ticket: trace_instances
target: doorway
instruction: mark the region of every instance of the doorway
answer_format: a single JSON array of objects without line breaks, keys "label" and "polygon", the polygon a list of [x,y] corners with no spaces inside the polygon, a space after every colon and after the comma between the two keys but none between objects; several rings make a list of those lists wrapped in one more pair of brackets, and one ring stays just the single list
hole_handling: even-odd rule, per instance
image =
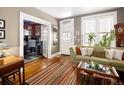
[{"label": "doorway", "polygon": [[41,24],[34,22],[26,20],[24,20],[24,58],[27,60],[35,59],[35,58],[43,56],[43,41],[41,41],[41,25],[44,25],[42,24]]},{"label": "doorway", "polygon": [[74,19],[67,19],[60,21],[60,50],[61,54],[63,54],[70,55],[69,48],[73,46],[74,46]]},{"label": "doorway", "polygon": [[[36,49],[37,47],[35,46],[36,48],[29,50],[26,52],[30,52],[29,55],[37,54],[37,56],[41,55],[47,58],[51,57],[51,23],[45,20],[29,15],[22,12],[20,12],[20,38],[19,51],[19,55],[23,57],[24,57],[24,47],[25,43],[24,39],[28,40],[27,41],[32,38],[33,39],[32,41],[34,40],[39,42],[41,42],[37,44],[39,44],[42,51],[42,54],[41,51],[38,55],[37,53],[39,53],[35,51],[38,49]],[[33,24],[37,25],[35,24],[39,25],[35,27],[38,29],[40,29],[40,31],[35,33],[37,34],[36,35],[34,34],[35,32],[28,31],[30,32],[24,30],[25,26],[25,22],[27,25],[26,21],[27,22],[31,24]],[[39,36],[35,36],[37,35],[39,34]],[[29,28],[27,29],[30,29],[30,25]],[[26,50],[27,50],[26,48],[25,52]]]}]

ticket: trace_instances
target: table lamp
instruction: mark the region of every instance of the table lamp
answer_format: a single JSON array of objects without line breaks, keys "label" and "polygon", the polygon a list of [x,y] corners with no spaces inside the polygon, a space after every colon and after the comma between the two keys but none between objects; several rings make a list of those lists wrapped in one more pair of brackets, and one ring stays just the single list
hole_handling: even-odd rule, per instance
[{"label": "table lamp", "polygon": [[5,52],[3,50],[7,49],[7,47],[6,43],[2,42],[0,42],[0,57],[4,57],[5,56]]}]

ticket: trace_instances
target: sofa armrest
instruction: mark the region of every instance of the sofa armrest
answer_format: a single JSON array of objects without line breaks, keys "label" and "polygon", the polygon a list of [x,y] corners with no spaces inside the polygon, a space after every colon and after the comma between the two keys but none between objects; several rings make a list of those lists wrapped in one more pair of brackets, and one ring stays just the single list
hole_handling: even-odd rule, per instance
[{"label": "sofa armrest", "polygon": [[70,56],[73,62],[77,61],[76,60],[76,51],[75,47],[72,47],[68,50],[70,50]]}]

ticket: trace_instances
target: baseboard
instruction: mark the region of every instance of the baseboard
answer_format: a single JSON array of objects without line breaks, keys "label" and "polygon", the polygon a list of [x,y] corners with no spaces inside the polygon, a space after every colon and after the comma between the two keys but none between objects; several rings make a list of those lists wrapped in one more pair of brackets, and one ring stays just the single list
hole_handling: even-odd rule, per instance
[{"label": "baseboard", "polygon": [[62,54],[59,52],[53,54],[48,58],[50,58],[57,56]]}]

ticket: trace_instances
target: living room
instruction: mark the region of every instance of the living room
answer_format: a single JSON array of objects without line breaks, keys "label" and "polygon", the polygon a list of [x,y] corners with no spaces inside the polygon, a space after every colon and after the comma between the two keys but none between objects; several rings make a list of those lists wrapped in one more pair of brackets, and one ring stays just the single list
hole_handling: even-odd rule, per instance
[{"label": "living room", "polygon": [[[86,85],[91,84],[97,85],[104,84],[123,84],[123,68],[124,68],[122,59],[124,42],[123,43],[124,38],[123,33],[124,20],[123,16],[124,8],[122,7],[99,7],[99,9],[95,7],[80,7],[76,8],[68,7],[55,7],[51,8],[45,7],[0,7],[0,22],[1,40],[0,38],[1,46],[1,51],[0,56],[2,57],[0,63],[1,61],[1,76],[3,80],[2,83],[7,85],[12,84],[47,85],[57,85],[61,84],[63,85],[67,84],[71,85],[86,84]],[[42,33],[40,38],[43,43],[42,50],[42,56],[37,58],[33,58],[27,62],[24,58],[24,28],[23,20],[29,20],[25,22],[32,24],[36,23],[43,24],[45,30],[41,30],[48,33]],[[19,61],[18,66],[18,70],[15,66],[18,64],[16,64],[9,67],[13,69],[6,70],[6,63],[3,62],[13,62]],[[82,69],[82,65],[88,66],[93,68],[89,73],[89,69]],[[93,70],[97,68],[103,69],[101,70],[107,69],[107,73],[105,72],[95,71]],[[17,74],[21,72],[20,68],[23,68],[23,78],[20,79],[20,74]],[[88,74],[88,80],[84,78],[83,74]],[[79,69],[79,76],[76,75],[77,72],[76,69]],[[103,52],[104,58],[99,58],[102,54]],[[109,52],[107,58],[105,51]],[[68,50],[72,47],[76,48],[74,49]],[[77,53],[74,52],[77,47],[77,52]],[[44,72],[46,69],[50,69],[48,71]],[[26,30],[30,30],[29,26]],[[92,82],[89,82],[89,77]],[[37,35],[32,34],[33,37]],[[33,55],[31,50],[31,57]],[[91,51],[89,56],[89,52],[86,51]],[[96,54],[93,54],[94,50]],[[91,57],[95,55],[95,58]],[[13,71],[14,67],[16,70]],[[99,80],[100,82],[95,83]],[[28,33],[28,38],[30,35]],[[82,81],[83,78],[85,82]],[[33,52],[35,52],[34,48]],[[110,65],[110,69],[108,68]],[[61,12],[58,14],[56,13]],[[118,52],[117,50],[118,47]],[[30,48],[29,51],[30,53]],[[114,71],[113,69],[114,66]]]},{"label": "living room", "polygon": [[124,82],[124,70],[123,57],[124,37],[123,31],[124,23],[123,14],[124,10],[123,5],[123,0],[113,1],[111,2],[107,0],[99,1],[95,0],[89,1],[91,0],[70,0],[60,0],[62,1],[54,0],[49,1],[51,2],[47,2],[48,0],[37,1],[31,0],[2,0],[0,4],[0,58],[0,84],[1,86],[0,91],[6,93],[11,91],[16,93],[29,92],[33,93],[42,91],[46,93],[56,92],[54,93],[62,92],[63,93],[69,92],[73,93],[78,92],[99,92],[103,93],[108,92],[123,92],[122,90]]}]

